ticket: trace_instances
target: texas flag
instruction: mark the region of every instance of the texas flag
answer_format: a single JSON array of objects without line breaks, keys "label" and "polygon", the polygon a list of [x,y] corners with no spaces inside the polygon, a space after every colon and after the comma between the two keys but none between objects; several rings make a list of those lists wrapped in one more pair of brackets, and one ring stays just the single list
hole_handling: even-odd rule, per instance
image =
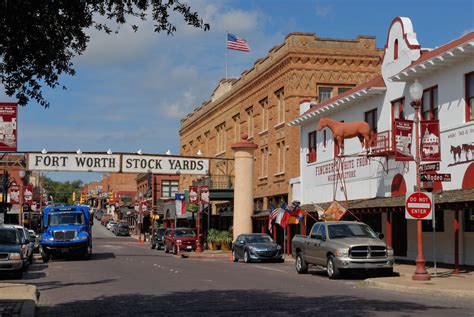
[{"label": "texas flag", "polygon": [[175,196],[176,211],[176,215],[184,215],[186,212],[186,201],[185,194],[183,193],[176,193]]}]

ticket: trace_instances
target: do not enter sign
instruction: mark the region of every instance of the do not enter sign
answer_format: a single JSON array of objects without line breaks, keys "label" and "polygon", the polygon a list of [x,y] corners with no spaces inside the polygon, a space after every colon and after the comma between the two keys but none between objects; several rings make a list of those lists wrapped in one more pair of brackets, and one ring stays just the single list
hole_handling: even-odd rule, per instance
[{"label": "do not enter sign", "polygon": [[433,203],[432,194],[423,192],[416,192],[412,193],[407,193],[406,198],[405,211],[405,215],[406,219],[415,219],[430,220],[432,219]]}]

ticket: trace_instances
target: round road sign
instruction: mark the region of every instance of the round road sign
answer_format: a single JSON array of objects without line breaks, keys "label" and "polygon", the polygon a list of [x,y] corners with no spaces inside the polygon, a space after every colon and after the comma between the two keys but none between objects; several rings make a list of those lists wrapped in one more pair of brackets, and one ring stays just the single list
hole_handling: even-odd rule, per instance
[{"label": "round road sign", "polygon": [[433,206],[431,193],[417,192],[407,194],[406,199],[406,219],[432,219],[432,212]]}]

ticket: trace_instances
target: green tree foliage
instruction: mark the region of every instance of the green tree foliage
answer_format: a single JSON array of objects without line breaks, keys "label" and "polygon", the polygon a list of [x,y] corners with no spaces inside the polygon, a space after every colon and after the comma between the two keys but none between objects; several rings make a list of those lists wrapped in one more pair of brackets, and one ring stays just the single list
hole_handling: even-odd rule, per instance
[{"label": "green tree foliage", "polygon": [[63,182],[55,181],[47,177],[42,178],[44,188],[48,196],[52,196],[55,204],[60,204],[69,205],[73,204],[72,198],[73,192],[76,192],[76,199],[79,200],[80,192],[83,187],[83,183],[81,180],[77,180],[70,182],[69,181]]},{"label": "green tree foliage", "polygon": [[41,106],[47,108],[51,104],[42,96],[43,85],[54,89],[60,86],[65,89],[59,82],[59,76],[63,74],[75,75],[72,59],[86,50],[90,38],[84,32],[89,28],[95,28],[110,34],[113,30],[103,20],[111,22],[120,26],[126,24],[137,32],[138,26],[127,23],[129,17],[137,17],[143,20],[152,18],[154,22],[154,31],[158,33],[164,31],[170,36],[176,31],[176,27],[171,21],[170,15],[174,12],[182,16],[187,24],[197,28],[209,30],[209,24],[202,22],[197,13],[192,11],[188,4],[175,0],[0,0],[0,83],[4,84],[6,95],[17,97],[19,105],[26,105],[30,99],[36,100]]}]

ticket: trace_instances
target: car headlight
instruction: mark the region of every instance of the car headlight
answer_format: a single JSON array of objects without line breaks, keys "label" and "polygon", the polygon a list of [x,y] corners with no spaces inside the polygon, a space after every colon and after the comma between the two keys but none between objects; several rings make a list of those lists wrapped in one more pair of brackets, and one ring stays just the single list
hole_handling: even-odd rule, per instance
[{"label": "car headlight", "polygon": [[393,256],[394,254],[394,252],[392,248],[390,247],[388,247],[387,250],[387,256]]},{"label": "car headlight", "polygon": [[50,237],[43,237],[43,240],[50,241],[54,241],[54,237],[52,236],[48,236]]},{"label": "car headlight", "polygon": [[80,235],[82,236],[77,236],[77,239],[80,240],[87,240],[88,238],[88,236],[86,235]]},{"label": "car headlight", "polygon": [[348,257],[349,255],[349,250],[347,249],[338,249],[337,251],[336,249],[335,255],[341,257]]},{"label": "car headlight", "polygon": [[21,256],[20,253],[10,253],[9,255],[9,259],[12,260],[21,260]]},{"label": "car headlight", "polygon": [[281,250],[282,249],[280,245],[278,245],[277,248],[277,250]]},{"label": "car headlight", "polygon": [[181,240],[176,240],[177,243],[181,243],[183,241]]}]

